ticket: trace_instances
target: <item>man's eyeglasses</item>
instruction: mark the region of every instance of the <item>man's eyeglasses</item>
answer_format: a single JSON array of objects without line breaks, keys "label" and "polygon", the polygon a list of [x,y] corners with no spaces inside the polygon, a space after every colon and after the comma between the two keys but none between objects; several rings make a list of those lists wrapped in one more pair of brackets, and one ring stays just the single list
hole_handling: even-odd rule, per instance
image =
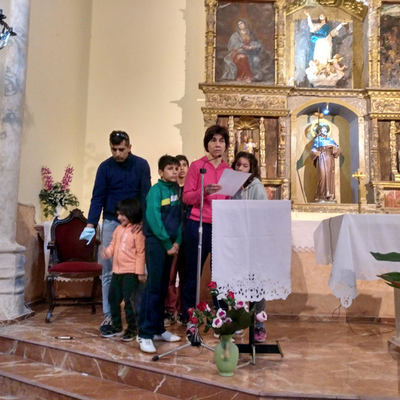
[{"label": "man's eyeglasses", "polygon": [[129,142],[129,135],[122,131],[113,131],[110,135],[110,140],[118,138],[120,138],[124,140],[128,140]]}]

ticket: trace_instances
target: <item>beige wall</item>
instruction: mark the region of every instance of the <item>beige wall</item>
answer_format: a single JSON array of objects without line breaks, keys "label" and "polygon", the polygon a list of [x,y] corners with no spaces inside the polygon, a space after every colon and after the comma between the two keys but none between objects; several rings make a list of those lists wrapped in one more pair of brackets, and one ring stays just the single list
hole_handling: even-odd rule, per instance
[{"label": "beige wall", "polygon": [[95,173],[99,163],[109,156],[108,135],[113,129],[127,130],[133,140],[133,152],[147,159],[151,167],[153,183],[157,178],[157,160],[164,153],[185,153],[191,161],[203,154],[201,140],[204,131],[201,109],[203,96],[197,84],[204,80],[204,60],[205,26],[203,0],[153,0],[149,2],[126,0],[31,0],[31,8],[26,97],[19,198],[19,202],[36,206],[36,221],[44,220],[39,208],[38,194],[41,188],[40,168],[43,164],[51,168],[56,180],[61,180],[64,169],[69,163],[75,167],[75,173],[71,188],[81,202],[81,207],[87,215]]}]

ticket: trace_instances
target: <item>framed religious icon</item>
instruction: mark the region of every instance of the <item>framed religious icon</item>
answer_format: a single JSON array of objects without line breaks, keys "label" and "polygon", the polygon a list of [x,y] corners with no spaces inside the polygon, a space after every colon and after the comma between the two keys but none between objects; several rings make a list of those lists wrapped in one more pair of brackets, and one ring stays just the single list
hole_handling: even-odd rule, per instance
[{"label": "framed religious icon", "polygon": [[400,22],[400,4],[386,4],[382,6],[381,12],[380,33],[380,81],[381,87],[388,88],[396,88],[400,87],[400,30],[399,26]]},{"label": "framed religious icon", "polygon": [[339,9],[317,7],[319,8],[302,9],[297,14],[294,23],[294,81],[296,86],[304,87],[337,88],[352,88],[353,42],[353,25],[350,15]]},{"label": "framed religious icon", "polygon": [[275,11],[273,2],[256,1],[252,2],[244,1],[218,1],[216,16],[216,43],[215,66],[215,82],[241,83],[246,84],[259,83],[272,86],[275,82]]}]

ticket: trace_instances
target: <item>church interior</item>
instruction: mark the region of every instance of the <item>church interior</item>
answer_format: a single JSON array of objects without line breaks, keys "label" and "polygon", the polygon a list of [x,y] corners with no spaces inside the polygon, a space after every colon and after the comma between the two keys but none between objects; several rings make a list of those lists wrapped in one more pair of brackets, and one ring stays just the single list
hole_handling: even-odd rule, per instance
[{"label": "church interior", "polygon": [[[0,24],[0,98],[1,114],[0,147],[0,399],[70,399],[74,398],[213,399],[391,399],[400,398],[400,295],[379,274],[400,270],[399,262],[379,261],[359,256],[362,249],[384,253],[397,252],[400,202],[400,1],[372,0],[155,0],[151,2],[124,0],[2,0]],[[101,338],[98,329],[103,318],[100,305],[94,315],[88,307],[57,307],[47,324],[46,282],[49,257],[47,246],[53,215],[47,215],[38,194],[43,190],[43,168],[47,168],[55,181],[60,181],[67,167],[71,173],[70,189],[86,217],[88,213],[97,166],[110,155],[108,136],[112,130],[124,130],[131,136],[132,152],[148,160],[153,185],[158,180],[157,161],[164,154],[185,154],[190,162],[204,156],[203,139],[205,128],[217,123],[229,129],[229,146],[223,158],[230,165],[239,151],[252,152],[260,165],[260,176],[270,201],[290,202],[291,236],[290,273],[291,289],[287,297],[267,300],[267,344],[279,343],[281,354],[241,354],[233,378],[220,377],[208,349],[193,346],[156,360],[140,352],[137,343]],[[84,281],[71,288],[63,281],[56,288],[61,296],[86,294],[90,288]],[[201,276],[201,300],[210,301],[206,287],[212,276],[208,265]],[[180,344],[157,342],[157,354],[168,352]],[[202,335],[204,343],[213,348],[218,342],[211,331]],[[168,329],[184,338],[185,328],[176,323]],[[248,331],[234,339],[239,345],[250,340]],[[67,217],[73,206],[61,210],[60,218]],[[17,35],[4,36],[7,26]],[[322,153],[330,166],[324,167]]]}]

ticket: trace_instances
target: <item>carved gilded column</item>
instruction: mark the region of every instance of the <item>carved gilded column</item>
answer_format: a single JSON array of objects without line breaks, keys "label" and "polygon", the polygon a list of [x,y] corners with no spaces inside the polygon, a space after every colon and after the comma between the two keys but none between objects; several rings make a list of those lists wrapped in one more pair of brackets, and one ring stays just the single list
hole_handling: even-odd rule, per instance
[{"label": "carved gilded column", "polygon": [[371,144],[370,155],[371,153],[370,164],[371,178],[371,182],[374,182],[380,180],[379,151],[378,144],[379,146],[379,139],[378,122],[377,118],[372,118],[372,126],[370,142]]},{"label": "carved gilded column", "polygon": [[281,118],[278,119],[279,123],[279,127],[278,148],[278,156],[277,177],[280,178],[284,178],[285,176],[285,170],[286,148],[286,138],[287,134],[286,129],[286,118],[279,117]]},{"label": "carved gilded column", "polygon": [[215,67],[215,44],[216,34],[215,36],[216,28],[216,13],[218,2],[217,0],[205,0],[206,16],[206,38],[205,61],[206,83],[213,83],[215,80],[214,72],[215,70],[214,65]]},{"label": "carved gilded column", "polygon": [[276,47],[275,58],[276,82],[277,85],[286,85],[286,71],[285,54],[286,32],[286,15],[285,11],[286,7],[286,1],[279,0],[275,2],[275,49]]},{"label": "carved gilded column", "polygon": [[380,85],[380,41],[380,14],[379,10],[382,4],[380,0],[373,0],[369,6],[368,15],[368,42],[369,48],[368,52],[369,56],[369,82],[368,86],[373,87],[379,87]]},{"label": "carved gilded column", "polygon": [[266,178],[266,147],[265,138],[266,132],[264,122],[264,117],[261,117],[260,120],[259,124],[260,138],[260,143],[259,147],[260,151],[260,158],[261,162],[260,167],[261,178]]},{"label": "carved gilded column", "polygon": [[[302,184],[296,169],[296,162],[290,162],[291,190],[291,200],[295,203],[300,200],[297,198],[301,196],[301,192]],[[296,160],[297,158],[296,154],[297,142],[297,128],[298,130],[297,121],[297,117],[294,115],[290,115],[290,149],[291,147],[290,154],[290,160]],[[303,193],[304,202],[306,202],[305,196]]]},{"label": "carved gilded column", "polygon": [[[366,173],[369,151],[368,140],[366,140],[366,122],[364,117],[360,116],[358,119],[359,143],[359,169],[366,177]],[[359,204],[367,204],[367,193],[366,186],[363,184],[359,186]]]},{"label": "carved gilded column", "polygon": [[390,137],[389,141],[390,147],[391,169],[391,177],[393,181],[400,181],[400,175],[397,166],[397,154],[396,135],[398,131],[398,130],[396,126],[396,122],[395,121],[391,121],[390,126]]},{"label": "carved gilded column", "polygon": [[233,116],[229,116],[228,121],[229,140],[228,159],[228,164],[230,165],[233,163],[234,159],[235,139],[234,121],[234,117]]}]

